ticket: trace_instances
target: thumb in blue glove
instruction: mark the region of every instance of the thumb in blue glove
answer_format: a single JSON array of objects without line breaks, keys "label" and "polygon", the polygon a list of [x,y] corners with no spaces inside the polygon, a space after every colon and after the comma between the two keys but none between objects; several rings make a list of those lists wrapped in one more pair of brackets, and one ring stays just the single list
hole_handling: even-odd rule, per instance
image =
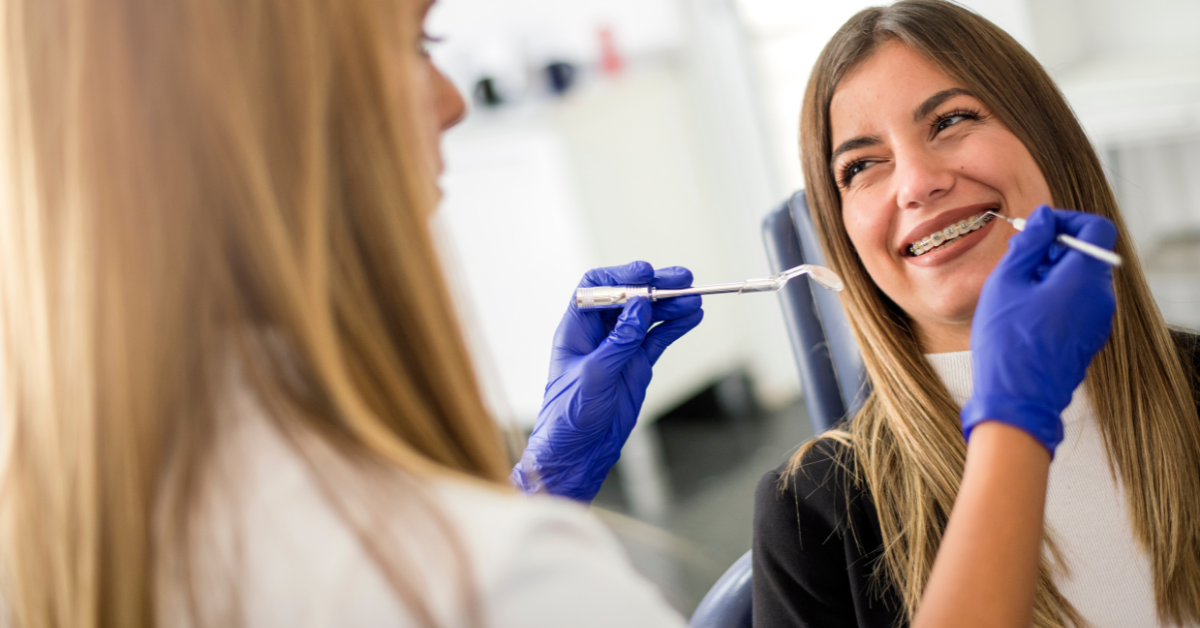
[{"label": "thumb in blue glove", "polygon": [[[527,493],[546,492],[588,502],[594,498],[636,423],[652,374],[652,367],[669,345],[699,324],[703,316],[700,297],[681,297],[652,304],[644,299],[634,299],[622,310],[581,311],[570,304],[556,332],[551,358],[550,374],[543,404],[528,445],[510,478],[513,484]],[[674,289],[691,286],[692,273],[677,266],[655,270],[647,262],[635,262],[628,265],[590,270],[578,287],[649,284],[659,288]]]},{"label": "thumb in blue glove", "polygon": [[1025,230],[1009,239],[1009,249],[983,286],[972,324],[971,339],[974,391],[961,413],[964,434],[968,439],[973,426],[990,419],[1016,426],[1031,434],[1052,453],[1063,438],[1061,414],[1069,404],[1076,388],[1082,383],[1093,357],[1108,342],[1115,308],[1111,266],[1076,251],[1056,246],[1055,237],[1062,232],[1111,250],[1118,234],[1112,222],[1097,215],[1039,207],[1028,219]]}]

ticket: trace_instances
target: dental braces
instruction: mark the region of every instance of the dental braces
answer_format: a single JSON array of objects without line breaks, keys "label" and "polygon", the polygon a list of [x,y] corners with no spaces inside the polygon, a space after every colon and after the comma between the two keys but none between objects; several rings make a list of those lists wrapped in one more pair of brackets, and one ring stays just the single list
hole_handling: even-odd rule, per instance
[{"label": "dental braces", "polygon": [[992,221],[994,217],[987,214],[982,214],[968,220],[964,220],[949,226],[909,246],[909,252],[914,256],[919,256],[979,229]]}]

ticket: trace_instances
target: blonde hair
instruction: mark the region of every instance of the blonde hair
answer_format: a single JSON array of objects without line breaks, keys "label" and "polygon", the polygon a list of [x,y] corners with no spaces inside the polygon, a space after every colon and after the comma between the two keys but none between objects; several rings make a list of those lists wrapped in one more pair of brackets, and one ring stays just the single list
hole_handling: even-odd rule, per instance
[{"label": "blonde hair", "polygon": [[[1055,205],[1099,214],[1115,222],[1119,232],[1116,248],[1128,261],[1115,275],[1117,309],[1112,336],[1089,370],[1087,384],[1104,433],[1110,461],[1124,483],[1135,535],[1151,560],[1158,612],[1163,621],[1200,621],[1200,425],[1187,371],[1149,291],[1126,227],[1095,152],[1061,93],[1037,61],[1004,31],[963,7],[939,0],[904,0],[888,7],[867,9],[850,19],[826,46],[813,69],[804,100],[801,124],[801,150],[808,197],[819,234],[832,269],[847,280],[842,301],[861,349],[874,392],[849,424],[824,436],[849,445],[857,482],[871,493],[877,509],[885,548],[876,575],[899,594],[911,621],[917,609],[959,486],[966,452],[955,403],[923,356],[908,316],[876,286],[856,254],[843,225],[837,184],[829,167],[831,152],[830,102],[840,81],[885,42],[896,40],[912,48],[979,98],[1028,148],[1049,184]],[[1051,578],[1051,562],[1044,560],[1039,573],[1034,624],[1041,627],[1083,623],[1078,614],[1058,591]],[[812,444],[808,443],[791,459],[791,471],[799,469]]]},{"label": "blonde hair", "polygon": [[[418,20],[413,5],[403,0],[8,0],[0,10],[0,169],[5,193],[0,208],[0,320],[4,355],[3,482],[0,491],[1,595],[11,624],[29,628],[155,625],[155,554],[185,551],[201,478],[213,451],[223,374],[232,354],[293,444],[314,437],[357,465],[399,469],[415,477],[451,474],[501,486],[508,467],[497,429],[484,409],[425,222],[438,199],[432,132],[420,122]],[[359,518],[349,522],[420,623],[435,623],[399,553],[373,546]],[[166,507],[164,532],[156,534],[156,512]],[[428,506],[415,488],[407,492],[419,508]],[[436,540],[454,550],[453,537]]]}]

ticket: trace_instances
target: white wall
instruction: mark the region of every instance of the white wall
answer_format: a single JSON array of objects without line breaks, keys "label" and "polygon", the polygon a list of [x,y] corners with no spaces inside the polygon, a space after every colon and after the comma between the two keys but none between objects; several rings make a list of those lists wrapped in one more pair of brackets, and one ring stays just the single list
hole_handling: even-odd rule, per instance
[{"label": "white wall", "polygon": [[[811,69],[825,44],[848,19],[862,9],[883,4],[876,0],[733,0],[744,24],[758,73],[765,119],[769,130],[769,147],[778,176],[780,194],[803,187],[798,148],[799,116],[803,95]],[[1024,45],[1035,49],[1035,27],[1029,5],[1023,0],[967,0],[962,3],[1004,28]],[[1071,0],[1043,0],[1050,4]]]},{"label": "white wall", "polygon": [[[1200,97],[1200,39],[1194,28],[1200,21],[1200,3],[1193,0],[1149,0],[1133,3],[1122,0],[967,0],[962,3],[998,24],[1034,53],[1058,79],[1084,121],[1103,145],[1111,140],[1144,139],[1149,130],[1157,134],[1155,139],[1174,138],[1200,128],[1200,113],[1191,107]],[[796,143],[799,109],[807,77],[822,47],[852,13],[878,2],[846,0],[792,2],[783,0],[737,0],[758,61],[765,105],[773,132],[773,150],[787,186],[800,184]]]},{"label": "white wall", "polygon": [[793,191],[803,187],[803,177],[800,169],[798,145],[800,107],[809,74],[822,48],[843,23],[861,9],[876,4],[865,0],[736,0],[736,7],[742,18],[756,68],[769,150],[776,173],[777,193],[781,198]]},{"label": "white wall", "polygon": [[536,127],[496,128],[486,126],[476,133],[469,127],[453,133],[442,146],[448,168],[441,182],[446,196],[436,217],[451,282],[456,287],[460,314],[481,382],[493,414],[501,420],[530,425],[538,412],[546,380],[552,336],[571,297],[572,289],[591,261],[563,140],[548,129]]}]

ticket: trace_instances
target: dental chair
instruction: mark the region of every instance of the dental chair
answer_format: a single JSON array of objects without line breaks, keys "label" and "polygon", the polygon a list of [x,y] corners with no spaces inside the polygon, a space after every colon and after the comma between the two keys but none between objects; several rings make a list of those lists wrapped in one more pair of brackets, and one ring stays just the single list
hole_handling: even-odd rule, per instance
[{"label": "dental chair", "polygon": [[[820,434],[857,411],[870,393],[862,358],[836,293],[817,287],[806,276],[790,281],[779,294],[794,355],[798,364],[805,403],[814,434]],[[809,211],[804,191],[800,189],[787,201],[768,214],[763,223],[765,246],[774,273],[803,264],[825,265],[824,257]],[[752,578],[751,552],[748,551],[728,569],[699,604],[690,621],[689,628],[751,628]]]},{"label": "dental chair", "polygon": [[[795,358],[798,366],[806,406],[814,434],[820,434],[858,411],[870,392],[861,355],[837,293],[815,286],[807,276],[790,282],[779,294]],[[763,226],[765,244],[773,273],[802,264],[827,265],[811,218],[804,191],[800,190],[765,218]]]}]

